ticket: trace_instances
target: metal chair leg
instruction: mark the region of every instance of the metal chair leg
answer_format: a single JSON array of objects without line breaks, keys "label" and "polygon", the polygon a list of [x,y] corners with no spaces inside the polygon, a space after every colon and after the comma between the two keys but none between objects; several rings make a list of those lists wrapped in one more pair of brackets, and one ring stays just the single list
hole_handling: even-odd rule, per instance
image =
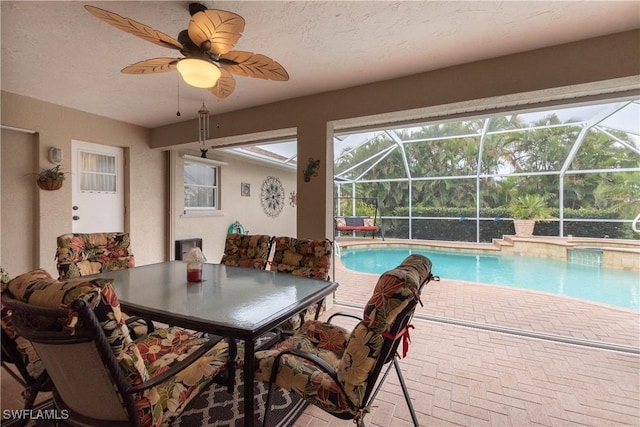
[{"label": "metal chair leg", "polygon": [[272,405],[273,391],[274,387],[275,389],[275,385],[274,381],[269,383],[269,388],[267,398],[267,400],[265,404],[265,409],[262,427],[267,427],[268,414],[270,413],[271,403]]},{"label": "metal chair leg", "polygon": [[393,363],[401,385],[411,416],[415,427],[419,427],[418,420],[409,395],[408,390],[396,358],[393,358]]}]

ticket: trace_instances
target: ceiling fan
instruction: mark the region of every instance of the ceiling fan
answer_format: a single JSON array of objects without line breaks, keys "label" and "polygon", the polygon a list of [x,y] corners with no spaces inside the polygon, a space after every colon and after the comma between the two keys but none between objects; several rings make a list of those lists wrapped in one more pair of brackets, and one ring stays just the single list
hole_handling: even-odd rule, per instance
[{"label": "ceiling fan", "polygon": [[162,57],[147,59],[123,68],[120,72],[128,74],[146,74],[167,72],[177,69],[187,84],[197,87],[206,88],[218,98],[225,98],[235,90],[236,82],[232,74],[249,77],[280,81],[287,81],[289,76],[286,70],[277,62],[267,56],[250,52],[231,50],[242,34],[246,21],[237,14],[223,10],[209,9],[199,3],[189,3],[191,19],[187,29],[180,32],[177,40],[148,26],[111,12],[89,5],[85,5],[86,10],[103,21],[121,30],[163,47],[178,50],[185,58],[174,58]]}]

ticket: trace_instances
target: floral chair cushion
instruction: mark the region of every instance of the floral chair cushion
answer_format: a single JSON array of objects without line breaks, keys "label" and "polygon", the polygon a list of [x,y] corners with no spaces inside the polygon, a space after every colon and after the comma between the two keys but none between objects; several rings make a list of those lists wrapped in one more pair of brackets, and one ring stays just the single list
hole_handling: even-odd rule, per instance
[{"label": "floral chair cushion", "polygon": [[[53,279],[46,271],[39,269],[18,276],[9,282],[8,290],[14,298],[29,304],[45,307],[69,310],[71,302],[78,298],[82,298],[92,307],[114,353],[127,377],[132,381],[139,376],[144,380],[148,380],[149,376],[141,356],[134,344],[121,313],[119,301],[109,279],[75,279],[64,281]],[[77,321],[77,315],[70,311],[68,327],[74,327]]]},{"label": "floral chair cushion", "polygon": [[[120,312],[120,303],[109,280],[95,280],[78,279],[66,281],[55,280],[43,270],[37,270],[17,277],[9,283],[8,289],[15,298],[27,303],[46,307],[67,309],[72,301],[78,298],[86,300],[94,310],[97,318],[125,375],[133,385],[139,384],[165,371],[173,364],[182,360],[206,342],[206,338],[198,337],[194,332],[175,327],[157,328],[143,338],[134,342],[131,338]],[[167,424],[169,420],[179,414],[186,405],[226,367],[229,355],[227,342],[220,342],[201,357],[198,361],[171,378],[155,387],[139,392],[136,397],[137,407],[142,426],[156,427]],[[73,327],[77,320],[70,311],[69,327]]]},{"label": "floral chair cushion", "polygon": [[[136,394],[136,401],[142,427],[157,427],[167,425],[169,421],[179,415],[190,401],[219,374],[226,368],[229,357],[229,348],[227,342],[220,342],[208,351],[197,361],[174,376],[155,387]],[[136,341],[136,345],[142,357],[151,378],[167,370],[171,365],[180,361],[199,348],[208,339],[198,337],[191,331],[176,327],[157,328],[143,339]],[[141,381],[139,377],[132,384],[137,384]]]},{"label": "floral chair cushion", "polygon": [[130,238],[128,233],[113,233],[87,233],[65,234],[58,237],[57,242],[58,247],[56,255],[58,272],[61,279],[74,278],[107,271],[111,271],[133,267],[135,263],[134,257],[130,247]]},{"label": "floral chair cushion", "polygon": [[372,296],[365,306],[363,320],[366,326],[378,333],[382,333],[390,329],[397,317],[412,300],[420,302],[420,286],[429,276],[431,269],[431,262],[423,256],[414,254],[409,256],[396,268],[383,274],[379,280]]},{"label": "floral chair cushion", "polygon": [[328,239],[321,240],[301,239],[289,237],[276,237],[274,241],[275,248],[273,259],[270,264],[270,269],[274,271],[323,280],[327,280],[329,276],[331,262],[332,244]]},{"label": "floral chair cushion", "polygon": [[271,236],[265,235],[246,235],[231,233],[226,236],[224,253],[220,264],[231,266],[260,269],[264,269],[267,263],[268,258],[271,246]]},{"label": "floral chair cushion", "polygon": [[297,393],[304,399],[328,412],[336,414],[350,413],[355,417],[363,404],[368,382],[377,380],[373,375],[375,366],[386,361],[378,360],[385,338],[382,334],[390,329],[397,316],[410,301],[419,301],[419,286],[428,279],[431,269],[431,262],[425,257],[412,255],[406,259],[401,266],[385,273],[379,278],[372,296],[366,306],[363,320],[359,322],[350,334],[338,326],[316,321],[307,321],[291,338],[276,345],[273,349],[256,352],[256,380],[269,381],[274,360],[283,350],[297,349],[302,352],[315,355],[324,361],[337,376],[337,381],[319,364],[293,354],[284,354],[280,359],[276,383],[279,387]]},{"label": "floral chair cushion", "polygon": [[313,304],[302,311],[291,317],[286,321],[278,326],[282,331],[294,331],[299,329],[304,322],[311,320],[315,320],[319,316],[326,311],[326,299],[323,299],[320,303],[320,309],[318,312],[318,304]]},{"label": "floral chair cushion", "polygon": [[8,272],[4,267],[0,267],[0,286],[2,286],[2,290],[4,290],[4,289],[10,280],[10,277]]},{"label": "floral chair cushion", "polygon": [[[347,330],[339,326],[312,320],[304,323],[300,329],[290,338],[276,345],[273,349],[256,352],[257,369],[254,376],[257,381],[270,381],[272,367],[276,356],[284,350],[295,349],[314,355],[328,363],[331,368],[336,369],[343,355],[350,335]],[[310,403],[333,412],[343,412],[348,411],[348,404],[339,396],[339,386],[332,380],[331,376],[315,364],[304,359],[289,355],[285,355],[281,360],[279,372],[275,383],[280,387],[297,393]]]},{"label": "floral chair cushion", "polygon": [[[130,248],[130,238],[128,233],[112,232],[110,233],[87,233],[65,234],[57,238],[58,249],[56,254],[58,274],[60,279],[76,278],[98,273],[135,267],[135,260]],[[127,323],[135,338],[143,336],[148,332],[149,325],[141,320]],[[123,313],[125,320],[130,316]]]},{"label": "floral chair cushion", "polygon": [[[328,280],[330,271],[332,248],[332,243],[327,239],[322,240],[300,239],[289,237],[276,237],[274,241],[274,254],[273,259],[270,263],[270,270],[285,273],[317,279]],[[296,331],[305,321],[315,319],[326,310],[326,300],[322,299],[319,313],[317,304],[313,304],[301,312],[293,316],[279,327],[286,331]]]},{"label": "floral chair cushion", "polygon": [[[6,334],[6,338],[13,340],[15,347],[20,354],[23,363],[29,375],[35,379],[44,371],[41,361],[30,342],[22,337],[17,335],[13,326],[13,321],[11,315],[11,309],[0,303],[0,323],[3,330]],[[2,267],[0,267],[0,277],[1,291],[4,292],[10,280],[8,272]],[[49,273],[43,272],[47,275]]]}]

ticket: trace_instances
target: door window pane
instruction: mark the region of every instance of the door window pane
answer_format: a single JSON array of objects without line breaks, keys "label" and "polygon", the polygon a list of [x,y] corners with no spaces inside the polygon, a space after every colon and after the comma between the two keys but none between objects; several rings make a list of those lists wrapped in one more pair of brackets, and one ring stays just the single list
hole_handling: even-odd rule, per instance
[{"label": "door window pane", "polygon": [[87,152],[80,152],[80,191],[91,192],[101,192],[116,193],[117,184],[116,163],[116,157],[112,156]]}]

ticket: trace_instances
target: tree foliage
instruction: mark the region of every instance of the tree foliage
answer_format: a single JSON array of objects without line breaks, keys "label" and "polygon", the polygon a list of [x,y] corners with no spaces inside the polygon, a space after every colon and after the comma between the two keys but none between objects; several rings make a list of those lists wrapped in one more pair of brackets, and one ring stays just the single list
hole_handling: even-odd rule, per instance
[{"label": "tree foliage", "polygon": [[[497,208],[506,206],[517,197],[527,194],[538,194],[548,201],[551,208],[559,209],[561,182],[562,178],[564,210],[604,210],[624,219],[633,219],[640,211],[640,171],[615,172],[621,168],[640,169],[640,154],[628,147],[637,145],[625,132],[604,133],[595,128],[583,129],[581,124],[563,122],[554,114],[550,114],[531,125],[525,126],[517,115],[480,120],[471,120],[436,124],[397,131],[394,139],[388,134],[383,134],[338,159],[335,166],[336,173],[343,179],[358,182],[341,185],[340,196],[377,197],[382,216],[390,216],[397,207],[475,208],[479,194],[481,208]],[[577,140],[579,144],[577,151],[571,152]],[[489,132],[481,139],[485,127]]]}]

